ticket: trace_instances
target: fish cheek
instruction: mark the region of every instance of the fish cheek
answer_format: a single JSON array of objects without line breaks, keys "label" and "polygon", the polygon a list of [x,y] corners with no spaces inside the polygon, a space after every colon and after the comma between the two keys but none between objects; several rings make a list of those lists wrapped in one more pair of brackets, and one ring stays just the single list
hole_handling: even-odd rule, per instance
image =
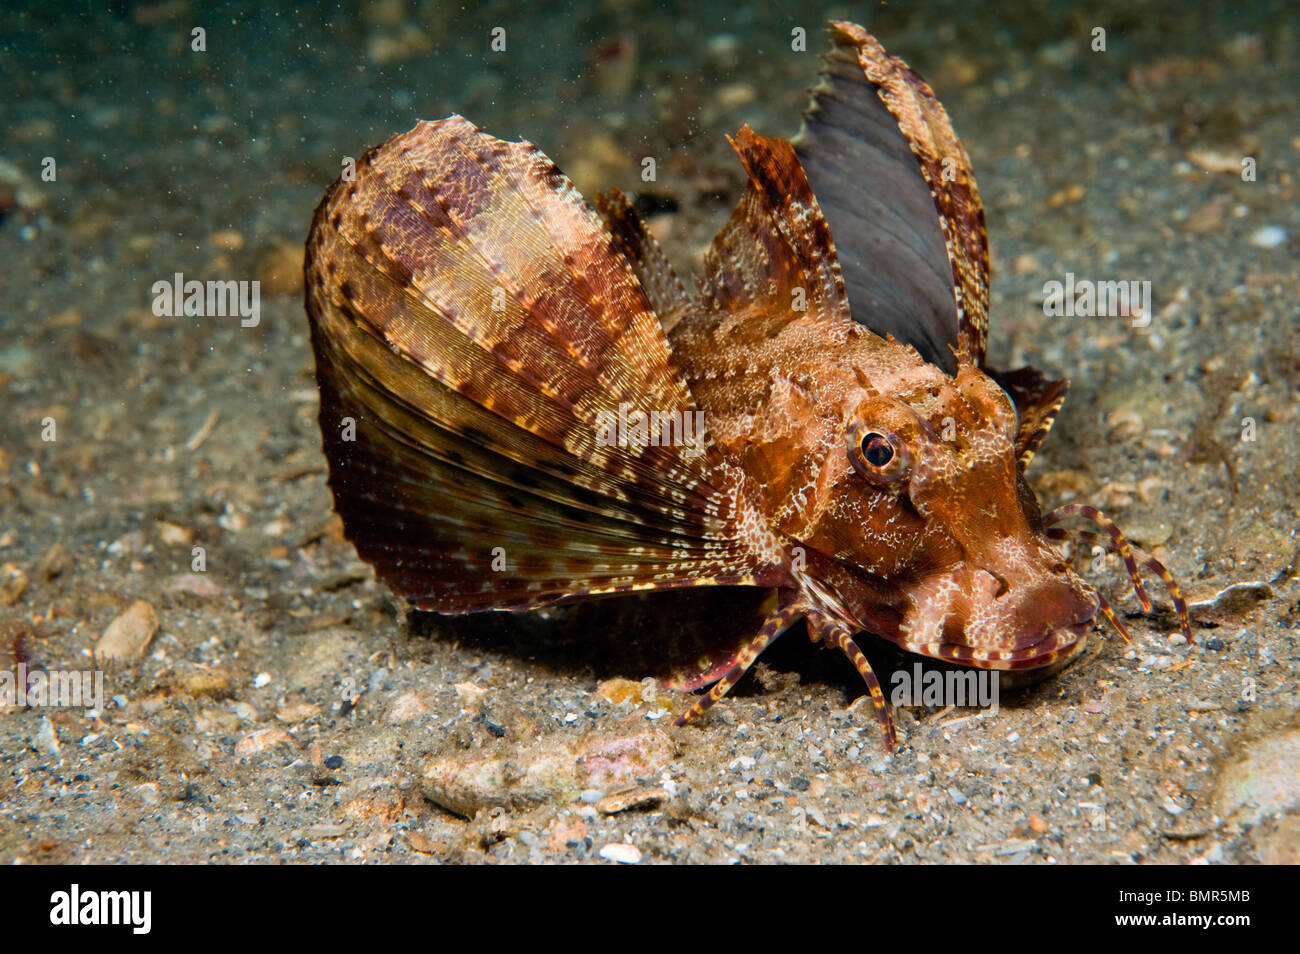
[{"label": "fish cheek", "polygon": [[913,507],[904,490],[891,492],[868,486],[858,486],[846,506],[833,508],[834,521],[828,527],[833,534],[834,553],[840,559],[880,576],[893,576],[906,566],[925,531],[926,521]]},{"label": "fish cheek", "polygon": [[746,473],[757,481],[771,501],[776,502],[783,500],[796,491],[800,476],[798,472],[801,455],[801,449],[794,437],[783,437],[761,443],[753,442],[744,447],[741,457]]}]

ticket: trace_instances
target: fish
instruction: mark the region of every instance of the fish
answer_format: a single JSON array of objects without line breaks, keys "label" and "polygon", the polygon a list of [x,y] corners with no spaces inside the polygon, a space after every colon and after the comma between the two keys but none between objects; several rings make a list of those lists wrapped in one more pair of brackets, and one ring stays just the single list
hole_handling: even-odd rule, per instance
[{"label": "fish", "polygon": [[306,246],[305,295],[320,394],[319,420],[334,504],[348,539],[384,583],[417,610],[435,613],[524,612],[580,600],[700,587],[747,588],[763,594],[763,620],[734,645],[675,662],[669,686],[698,693],[676,723],[694,722],[729,691],[773,641],[802,620],[810,638],[847,656],[867,686],[886,750],[896,750],[897,731],[879,682],[857,641],[865,633],[927,658],[1001,672],[1052,672],[1078,657],[1102,617],[1128,638],[1111,605],[1061,552],[1063,541],[1117,551],[1145,611],[1151,609],[1139,565],[1165,582],[1188,640],[1191,626],[1179,587],[1162,563],[1130,542],[1103,512],[1076,503],[1043,513],[1025,473],[1064,402],[1069,383],[1028,367],[999,372],[986,365],[990,266],[984,211],[967,154],[931,87],[860,25],[836,20],[802,129],[792,141],[760,135],[746,124],[729,140],[748,177],[744,192],[688,290],[626,195],[611,189],[589,204],[536,144],[498,140],[458,114],[418,125],[369,151],[329,188],[315,213]]}]

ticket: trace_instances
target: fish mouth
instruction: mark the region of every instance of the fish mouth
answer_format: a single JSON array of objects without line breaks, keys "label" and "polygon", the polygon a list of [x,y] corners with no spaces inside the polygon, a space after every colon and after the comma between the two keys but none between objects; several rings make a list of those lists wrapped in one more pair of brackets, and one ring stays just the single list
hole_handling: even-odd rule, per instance
[{"label": "fish mouth", "polygon": [[[1058,572],[1056,567],[1030,564],[1013,573],[967,563],[926,575],[908,585],[895,642],[907,651],[969,667],[999,670],[1034,670],[1052,666],[1063,658],[1079,654],[1102,605],[1095,591],[1072,571]],[[1009,578],[1019,582],[1009,586]]]},{"label": "fish mouth", "polygon": [[1057,671],[1076,659],[1086,647],[1088,636],[1095,622],[1095,612],[1084,619],[1042,630],[1034,634],[1020,637],[1007,648],[995,648],[948,641],[917,643],[900,636],[893,640],[907,651],[971,667],[1007,671]]},{"label": "fish mouth", "polygon": [[1076,662],[1087,649],[1090,631],[1093,623],[1084,624],[1075,624],[1071,627],[1080,629],[1074,642],[1050,660],[1046,660],[1036,666],[999,670],[999,686],[1001,690],[1015,690],[1028,687],[1050,678]]}]

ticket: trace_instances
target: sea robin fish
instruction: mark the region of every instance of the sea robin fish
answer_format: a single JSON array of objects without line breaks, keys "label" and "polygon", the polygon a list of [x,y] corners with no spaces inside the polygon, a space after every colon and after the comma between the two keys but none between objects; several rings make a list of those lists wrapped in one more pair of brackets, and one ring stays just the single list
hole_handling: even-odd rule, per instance
[{"label": "sea robin fish", "polygon": [[[422,124],[370,151],[324,196],[307,242],[306,293],[321,396],[320,419],[335,504],[348,537],[382,580],[417,608],[444,614],[533,609],[562,601],[675,587],[758,586],[772,593],[765,622],[727,652],[684,661],[676,686],[709,689],[678,721],[694,719],[729,690],[776,637],[802,618],[811,638],[846,653],[867,683],[890,750],[896,735],[882,692],[854,637],[865,631],[925,656],[995,670],[1042,670],[1077,656],[1100,613],[1120,627],[1106,600],[1074,570],[1055,544],[1072,536],[1119,552],[1145,609],[1151,609],[1137,572],[1142,562],[1169,585],[1184,633],[1189,626],[1184,602],[1165,568],[1135,547],[1097,510],[1072,504],[1042,516],[1024,473],[1062,404],[1068,385],[1029,368],[999,374],[985,366],[990,271],[984,215],[966,153],[929,86],[859,26],[838,22],[803,129],[793,143],[741,129],[731,142],[750,179],[745,194],[706,257],[705,274],[688,293],[625,197],[612,191],[590,206],[536,146],[493,139],[460,116]],[[1072,516],[1090,520],[1104,532],[1071,534],[1057,524]],[[703,422],[703,433],[672,430],[671,423]]]}]

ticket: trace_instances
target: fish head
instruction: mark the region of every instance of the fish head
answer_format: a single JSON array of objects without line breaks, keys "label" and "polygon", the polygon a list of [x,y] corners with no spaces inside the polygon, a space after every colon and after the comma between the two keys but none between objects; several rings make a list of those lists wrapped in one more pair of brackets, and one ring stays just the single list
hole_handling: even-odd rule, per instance
[{"label": "fish head", "polygon": [[1096,591],[1074,571],[1045,531],[1035,494],[1026,482],[1016,449],[1021,423],[1010,396],[977,365],[964,358],[954,378],[934,366],[910,375],[898,389],[874,387],[868,374],[858,369],[859,389],[847,388],[839,410],[839,446],[822,447],[816,482],[807,489],[806,521],[795,532],[798,541],[871,581],[870,593],[888,595],[899,621],[896,633],[882,633],[912,652],[987,668],[1014,669],[1046,667],[1081,649],[1100,605]]}]

